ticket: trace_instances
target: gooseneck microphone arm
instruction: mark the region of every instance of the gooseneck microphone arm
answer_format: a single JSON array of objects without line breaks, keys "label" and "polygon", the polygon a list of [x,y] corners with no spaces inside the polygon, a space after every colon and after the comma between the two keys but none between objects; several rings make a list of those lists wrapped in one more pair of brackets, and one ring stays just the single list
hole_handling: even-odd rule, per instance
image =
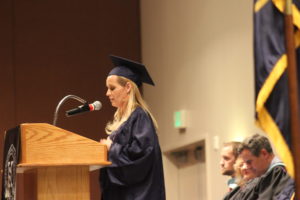
[{"label": "gooseneck microphone arm", "polygon": [[86,104],[88,102],[79,97],[75,95],[68,95],[64,97],[58,104],[55,111],[54,116],[53,125],[56,126],[56,124],[58,116],[58,112],[60,108],[61,105],[67,100],[71,98],[72,99],[74,99],[82,103],[82,104]]}]

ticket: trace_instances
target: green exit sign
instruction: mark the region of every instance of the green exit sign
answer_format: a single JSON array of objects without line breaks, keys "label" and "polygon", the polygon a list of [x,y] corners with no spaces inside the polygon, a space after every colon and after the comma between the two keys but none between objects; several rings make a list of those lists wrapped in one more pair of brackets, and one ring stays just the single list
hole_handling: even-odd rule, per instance
[{"label": "green exit sign", "polygon": [[175,111],[174,114],[174,127],[177,128],[186,128],[186,114],[185,110],[178,110],[180,111]]}]

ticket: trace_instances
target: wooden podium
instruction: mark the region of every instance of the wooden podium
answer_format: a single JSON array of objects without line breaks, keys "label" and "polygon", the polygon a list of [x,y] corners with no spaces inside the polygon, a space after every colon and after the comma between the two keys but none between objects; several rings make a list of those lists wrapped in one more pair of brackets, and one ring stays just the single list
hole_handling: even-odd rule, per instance
[{"label": "wooden podium", "polygon": [[24,178],[26,174],[31,174],[34,183],[29,187],[35,198],[39,200],[90,200],[90,194],[89,171],[95,169],[101,168],[103,166],[110,165],[111,163],[107,161],[107,150],[105,145],[101,145],[100,143],[63,129],[54,126],[49,124],[41,123],[20,124],[21,144],[20,162],[17,166],[17,173],[24,173]]}]

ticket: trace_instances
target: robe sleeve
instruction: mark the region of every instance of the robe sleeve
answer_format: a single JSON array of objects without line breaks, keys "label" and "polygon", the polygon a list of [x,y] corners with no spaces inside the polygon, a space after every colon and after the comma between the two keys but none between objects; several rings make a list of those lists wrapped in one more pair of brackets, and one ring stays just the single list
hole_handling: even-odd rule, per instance
[{"label": "robe sleeve", "polygon": [[223,200],[230,200],[234,195],[240,191],[240,186],[235,187],[232,191],[230,191],[224,196]]},{"label": "robe sleeve", "polygon": [[292,198],[295,192],[295,184],[293,179],[291,178],[290,178],[287,183],[285,187],[282,190],[274,199],[279,200],[292,200]]},{"label": "robe sleeve", "polygon": [[107,176],[110,180],[111,184],[118,185],[126,186],[139,183],[145,179],[151,172],[152,167],[154,160],[155,154],[154,150],[156,134],[152,121],[148,115],[144,111],[140,110],[141,111],[133,114],[133,115],[122,129],[120,135],[127,139],[121,139],[114,141],[109,151],[109,160],[113,163],[112,166],[107,168]]},{"label": "robe sleeve", "polygon": [[291,179],[288,175],[284,167],[280,166],[277,166],[264,176],[262,177],[257,189],[258,189],[258,200],[269,199],[276,199],[276,195],[278,197],[281,192],[286,188],[291,180],[289,179]]},{"label": "robe sleeve", "polygon": [[237,191],[233,190],[234,193],[230,193],[227,199],[225,200],[257,200],[257,192],[255,192],[254,188],[255,188],[259,181],[259,178],[254,178],[245,183],[243,186],[239,187],[236,188]]},{"label": "robe sleeve", "polygon": [[288,175],[284,167],[282,166],[275,167],[264,175],[258,178],[253,179],[249,181],[240,189],[236,193],[232,195],[227,195],[227,198],[223,198],[226,200],[283,200],[289,200],[292,195],[294,191],[293,186],[293,181]]}]

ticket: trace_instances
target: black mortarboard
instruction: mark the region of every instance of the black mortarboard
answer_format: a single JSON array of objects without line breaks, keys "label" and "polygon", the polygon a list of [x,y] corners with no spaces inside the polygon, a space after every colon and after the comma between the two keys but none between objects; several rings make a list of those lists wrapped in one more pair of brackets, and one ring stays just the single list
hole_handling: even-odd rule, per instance
[{"label": "black mortarboard", "polygon": [[146,83],[154,86],[155,85],[148,72],[146,68],[143,64],[139,63],[120,57],[112,55],[110,55],[110,57],[114,66],[114,68],[110,71],[109,75],[115,75],[124,77],[129,79],[137,84],[137,86],[141,86],[142,83]]}]

